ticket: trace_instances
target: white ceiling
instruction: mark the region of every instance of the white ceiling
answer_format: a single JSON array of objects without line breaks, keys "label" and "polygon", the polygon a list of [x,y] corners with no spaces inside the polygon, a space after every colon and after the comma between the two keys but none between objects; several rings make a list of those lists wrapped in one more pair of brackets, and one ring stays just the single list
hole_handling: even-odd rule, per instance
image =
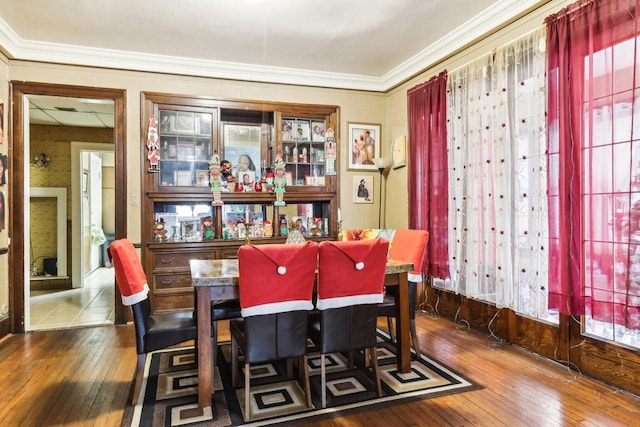
[{"label": "white ceiling", "polygon": [[11,59],[35,61],[263,82],[375,91],[384,92],[398,85],[463,47],[549,0],[243,0],[19,0],[0,0],[0,49]]}]

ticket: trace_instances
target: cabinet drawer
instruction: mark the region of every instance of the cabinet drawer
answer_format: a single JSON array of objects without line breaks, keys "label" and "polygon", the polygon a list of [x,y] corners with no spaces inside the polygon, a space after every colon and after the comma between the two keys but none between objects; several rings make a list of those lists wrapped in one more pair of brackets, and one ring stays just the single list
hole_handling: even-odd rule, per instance
[{"label": "cabinet drawer", "polygon": [[220,257],[218,258],[223,259],[237,259],[237,254],[239,246],[237,247],[221,248],[219,252]]},{"label": "cabinet drawer", "polygon": [[154,273],[153,277],[156,290],[164,289],[187,288],[191,288],[191,277],[190,273],[186,272],[187,273],[160,274]]},{"label": "cabinet drawer", "polygon": [[174,269],[179,268],[189,270],[189,259],[218,259],[218,251],[214,250],[203,252],[182,252],[179,248],[174,252],[170,253],[156,252],[154,256],[154,269]]},{"label": "cabinet drawer", "polygon": [[193,294],[176,294],[174,295],[154,295],[154,302],[155,312],[172,312],[178,310],[194,310],[194,298]]}]

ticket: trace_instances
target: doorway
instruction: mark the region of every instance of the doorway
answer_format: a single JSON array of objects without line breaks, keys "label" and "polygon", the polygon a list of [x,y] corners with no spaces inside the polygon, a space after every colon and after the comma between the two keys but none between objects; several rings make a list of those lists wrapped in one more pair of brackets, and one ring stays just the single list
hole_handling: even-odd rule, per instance
[{"label": "doorway", "polygon": [[[111,101],[114,114],[112,135],[113,159],[113,238],[124,237],[126,228],[126,197],[125,116],[125,91],[122,90],[22,82],[11,82],[10,120],[12,124],[9,142],[12,155],[10,169],[12,210],[10,220],[11,240],[10,267],[11,327],[11,333],[21,333],[26,332],[29,321],[30,308],[29,303],[30,255],[30,211],[29,207],[30,177],[29,169],[36,156],[31,154],[30,149],[29,97],[39,95],[91,101]],[[112,287],[112,294],[108,296],[114,308],[112,319],[115,323],[124,323],[125,319],[123,307],[118,292]],[[81,287],[68,278],[71,285],[67,285],[68,292]],[[79,185],[82,189],[82,179],[78,179]],[[72,259],[72,250],[67,252]],[[67,235],[71,234],[70,228]]]}]

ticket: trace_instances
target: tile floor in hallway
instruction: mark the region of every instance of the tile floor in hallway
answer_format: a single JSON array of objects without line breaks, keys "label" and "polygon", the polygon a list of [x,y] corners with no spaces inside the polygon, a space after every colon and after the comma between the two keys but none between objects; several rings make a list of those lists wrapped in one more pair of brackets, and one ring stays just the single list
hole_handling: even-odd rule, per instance
[{"label": "tile floor in hallway", "polygon": [[98,268],[86,281],[86,286],[82,288],[58,291],[32,291],[30,305],[31,312],[30,319],[30,330],[58,329],[109,324],[114,324],[114,268]]}]

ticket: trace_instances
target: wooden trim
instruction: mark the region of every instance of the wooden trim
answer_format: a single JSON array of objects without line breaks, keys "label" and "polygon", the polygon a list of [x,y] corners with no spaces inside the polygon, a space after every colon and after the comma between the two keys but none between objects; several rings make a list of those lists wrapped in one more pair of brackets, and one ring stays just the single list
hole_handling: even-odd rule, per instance
[{"label": "wooden trim", "polygon": [[640,371],[640,353],[622,346],[589,337],[582,333],[581,319],[560,315],[559,326],[520,315],[509,309],[498,309],[493,305],[429,286],[427,286],[424,294],[419,294],[425,299],[418,302],[418,307],[429,310],[437,306],[437,315],[455,320],[459,325],[484,331],[489,330],[492,337],[518,346],[609,384],[640,396],[640,384],[635,373]]},{"label": "wooden trim", "polygon": [[[25,172],[24,167],[24,154],[25,144],[23,130],[25,126],[23,112],[25,95],[39,95],[73,97],[89,99],[109,99],[114,101],[114,132],[113,137],[115,161],[115,204],[118,208],[115,213],[115,239],[125,237],[127,228],[126,190],[127,176],[126,151],[126,91],[122,89],[102,88],[16,81],[11,81],[9,109],[8,144],[10,183],[9,200],[7,205],[12,207],[8,229],[11,242],[9,281],[9,296],[11,307],[10,317],[11,321],[10,329],[12,333],[25,333],[24,268],[25,264],[24,253],[25,244],[24,227],[24,202],[25,198],[24,185]],[[125,322],[125,312],[117,287],[115,293],[115,322],[120,324]]]}]

